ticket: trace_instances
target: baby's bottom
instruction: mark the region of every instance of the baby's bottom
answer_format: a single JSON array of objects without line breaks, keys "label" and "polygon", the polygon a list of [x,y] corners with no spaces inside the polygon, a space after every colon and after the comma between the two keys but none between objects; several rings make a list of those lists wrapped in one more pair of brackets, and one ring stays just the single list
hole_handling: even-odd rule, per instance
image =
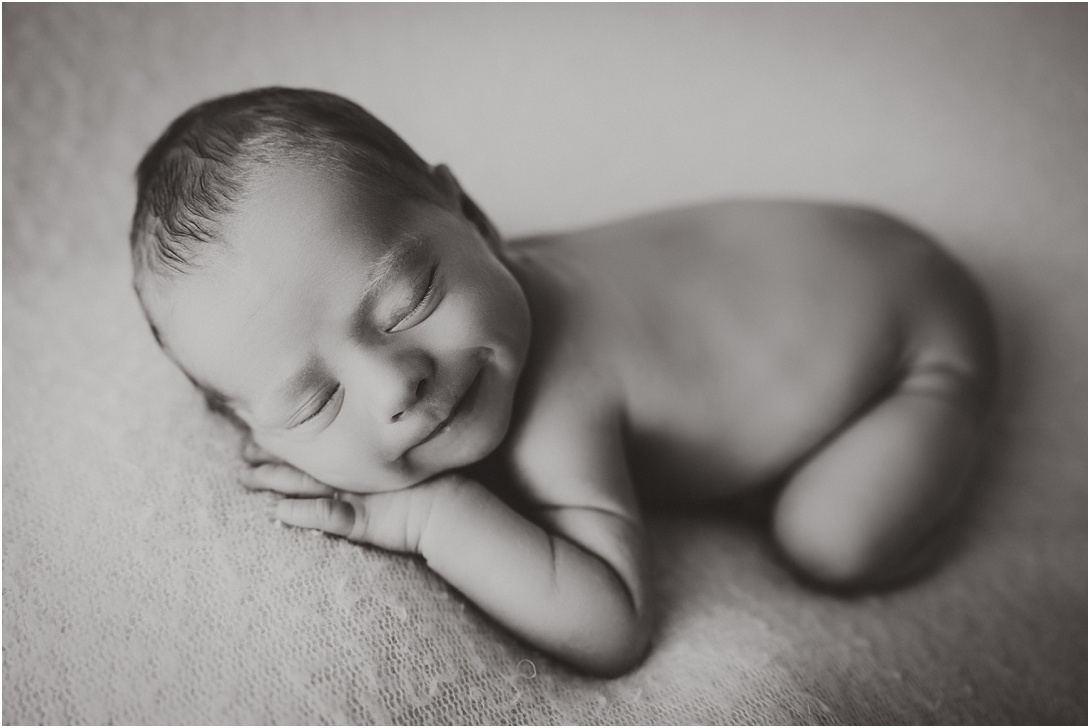
[{"label": "baby's bottom", "polygon": [[936,532],[965,487],[980,440],[991,383],[974,373],[938,363],[914,369],[890,392],[876,402],[810,458],[788,481],[773,511],[773,529],[780,548],[804,575],[825,585],[841,588],[875,586],[907,576],[928,554]]}]

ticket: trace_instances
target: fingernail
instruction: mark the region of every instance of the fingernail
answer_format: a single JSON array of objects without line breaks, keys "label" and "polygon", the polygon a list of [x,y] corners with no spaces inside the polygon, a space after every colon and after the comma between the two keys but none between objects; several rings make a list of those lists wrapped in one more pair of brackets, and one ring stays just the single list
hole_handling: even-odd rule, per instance
[{"label": "fingernail", "polygon": [[275,521],[279,520],[278,513],[278,505],[279,501],[274,501],[266,505],[266,515],[270,520]]}]

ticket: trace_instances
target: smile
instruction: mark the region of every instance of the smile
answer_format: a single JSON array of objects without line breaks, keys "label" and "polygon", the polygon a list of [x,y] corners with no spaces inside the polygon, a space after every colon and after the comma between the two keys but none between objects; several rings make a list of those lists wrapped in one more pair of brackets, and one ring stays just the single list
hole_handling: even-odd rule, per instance
[{"label": "smile", "polygon": [[471,409],[480,387],[484,366],[478,372],[459,400],[452,409],[449,415],[442,421],[414,447],[418,447],[445,433],[450,431],[457,417],[466,409]]}]

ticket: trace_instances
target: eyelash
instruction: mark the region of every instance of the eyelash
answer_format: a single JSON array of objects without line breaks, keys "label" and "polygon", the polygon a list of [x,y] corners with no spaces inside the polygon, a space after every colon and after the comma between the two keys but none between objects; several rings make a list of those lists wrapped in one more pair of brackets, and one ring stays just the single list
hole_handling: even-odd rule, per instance
[{"label": "eyelash", "polygon": [[404,315],[391,327],[386,330],[386,333],[396,333],[397,328],[412,317],[419,311],[424,308],[434,294],[437,268],[439,266],[435,265],[431,269],[428,282],[425,290],[416,304],[411,310]]},{"label": "eyelash", "polygon": [[340,384],[331,389],[328,395],[323,401],[321,405],[305,418],[291,427],[291,429],[301,426],[313,419],[323,412],[333,400],[340,388]]}]

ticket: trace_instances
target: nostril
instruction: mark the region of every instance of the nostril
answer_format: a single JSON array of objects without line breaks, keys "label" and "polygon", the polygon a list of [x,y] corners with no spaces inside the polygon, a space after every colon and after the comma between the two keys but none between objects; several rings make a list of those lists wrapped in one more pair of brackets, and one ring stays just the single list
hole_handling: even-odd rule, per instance
[{"label": "nostril", "polygon": [[409,407],[395,413],[391,418],[391,422],[397,422],[403,419],[408,409],[410,409],[412,404],[419,401],[425,395],[427,384],[427,378],[422,378],[418,383],[415,389],[412,402]]}]

